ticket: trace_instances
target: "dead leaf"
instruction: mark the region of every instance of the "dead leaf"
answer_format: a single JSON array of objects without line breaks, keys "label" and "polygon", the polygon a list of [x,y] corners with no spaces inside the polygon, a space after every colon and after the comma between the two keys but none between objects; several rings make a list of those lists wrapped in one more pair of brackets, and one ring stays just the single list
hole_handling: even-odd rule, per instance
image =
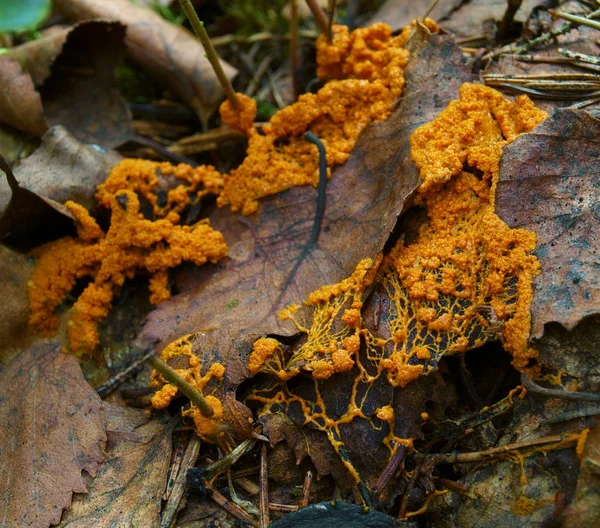
[{"label": "dead leaf", "polygon": [[162,494],[165,486],[167,470],[171,455],[172,433],[177,421],[172,421],[166,425],[157,420],[148,421],[147,413],[141,410],[122,408],[114,404],[104,405],[104,416],[107,431],[106,460],[100,467],[96,477],[88,482],[89,492],[85,495],[76,495],[70,509],[63,516],[59,528],[95,528],[99,526],[132,527],[157,527],[159,523]]},{"label": "dead leaf", "polygon": [[[101,0],[55,0],[54,6],[73,20],[84,20],[92,18],[116,19],[128,27],[125,40],[130,56],[178,95],[204,119],[211,114],[223,97],[223,92],[201,45],[195,37],[183,28],[171,24],[149,9],[137,5],[127,0],[112,0],[108,2]],[[221,60],[226,75],[230,79],[236,75],[237,70]]]},{"label": "dead leaf", "polygon": [[62,510],[70,506],[72,493],[85,493],[87,489],[82,469],[94,477],[103,458],[102,446],[106,436],[101,416],[101,400],[84,379],[76,358],[62,353],[59,345],[41,345],[22,352],[0,373],[0,384],[3,388],[0,398],[0,447],[3,463],[0,467],[0,487],[3,505],[0,522],[4,526],[45,528],[60,521]]},{"label": "dead leaf", "polygon": [[277,318],[278,311],[288,304],[302,302],[311,291],[349,276],[361,259],[375,256],[381,251],[409,197],[421,180],[409,154],[409,137],[413,130],[437,115],[456,94],[459,85],[470,76],[461,64],[460,51],[450,39],[436,35],[427,36],[417,33],[411,41],[411,59],[406,72],[407,85],[398,108],[386,122],[372,125],[364,132],[346,164],[335,170],[327,188],[327,207],[317,247],[304,254],[312,227],[316,205],[316,190],[309,187],[298,187],[263,201],[257,213],[247,218],[234,216],[229,210],[218,210],[210,217],[212,226],[221,232],[230,245],[229,258],[217,266],[194,272],[192,280],[179,284],[185,292],[160,305],[150,316],[139,340],[143,349],[154,343],[159,348],[185,334],[196,332],[194,346],[200,355],[212,355],[214,360],[226,363],[226,385],[238,385],[247,375],[246,360],[256,339],[267,334],[292,335],[297,332],[294,326]]},{"label": "dead leaf", "polygon": [[30,345],[30,341],[35,338],[28,333],[29,304],[27,292],[27,282],[33,268],[32,260],[3,246],[0,246],[0,297],[3,301],[2,319],[0,317],[0,363],[6,364],[20,351]]},{"label": "dead leaf", "polygon": [[[89,209],[93,207],[96,186],[104,181],[113,167],[120,161],[121,157],[117,152],[83,144],[74,137],[62,126],[51,127],[44,135],[40,147],[31,155],[14,168],[14,173],[21,187],[39,195],[61,203],[72,199]],[[4,210],[9,200],[9,187],[3,177],[0,181],[0,211]]]},{"label": "dead leaf", "polygon": [[1,55],[0,60],[0,105],[2,121],[11,125],[22,131],[35,135],[40,136],[44,133],[47,127],[43,114],[41,98],[39,93],[35,89],[34,84],[29,74],[23,71],[20,64],[6,55]]},{"label": "dead leaf", "polygon": [[[490,37],[495,37],[495,30],[503,18],[508,6],[506,0],[472,0],[468,2],[460,2],[456,9],[445,18],[440,20],[440,24],[442,28],[452,33],[458,38],[464,38],[477,36],[486,34],[490,30],[486,26],[487,21],[493,24],[493,33]],[[527,21],[534,8],[544,3],[544,0],[523,0],[514,17],[515,22],[523,23]]]},{"label": "dead leaf", "polygon": [[75,235],[75,229],[72,216],[63,205],[52,200],[43,198],[32,192],[20,186],[5,158],[0,157],[0,170],[4,171],[12,194],[9,203],[0,217],[0,242],[22,249],[30,249],[44,242],[55,239],[68,234]]},{"label": "dead leaf", "polygon": [[[432,2],[429,0],[386,0],[364,26],[368,26],[374,23],[382,22],[391,26],[394,31],[398,31],[410,24],[411,20],[421,17],[425,14]],[[442,21],[463,3],[463,0],[440,0],[429,15],[433,20]]]},{"label": "dead leaf", "polygon": [[[35,135],[42,135],[48,127],[61,123],[80,141],[111,147],[122,144],[130,135],[130,114],[127,106],[114,85],[113,71],[125,51],[124,40],[125,28],[117,22],[90,21],[81,23],[60,33],[45,37],[12,49],[0,58],[0,81],[4,88],[0,97],[0,114],[4,122]],[[34,82],[29,79],[25,71],[30,74]]]},{"label": "dead leaf", "polygon": [[520,137],[504,149],[496,197],[496,212],[510,227],[523,227],[538,233],[538,246],[535,252],[541,264],[542,272],[535,280],[532,314],[532,337],[542,337],[545,323],[556,322],[571,331],[583,317],[598,313],[600,306],[600,263],[597,257],[600,247],[600,216],[598,162],[600,155],[600,121],[581,110],[557,109],[548,119],[531,132]]}]

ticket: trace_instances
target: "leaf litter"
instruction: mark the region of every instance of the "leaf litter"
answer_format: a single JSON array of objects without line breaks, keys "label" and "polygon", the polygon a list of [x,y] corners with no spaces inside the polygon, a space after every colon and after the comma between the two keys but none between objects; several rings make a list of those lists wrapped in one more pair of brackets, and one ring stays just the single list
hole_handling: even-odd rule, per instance
[{"label": "leaf litter", "polygon": [[[414,455],[404,453],[402,458],[394,461],[394,457],[390,460],[388,466],[393,462],[398,464],[391,471],[390,479],[383,483],[388,485],[393,478],[394,485],[389,486],[395,490],[380,496],[381,501],[388,501],[391,506],[398,494],[401,494],[400,505],[400,514],[404,515],[409,512],[420,511],[429,506],[430,513],[425,513],[433,520],[438,514],[438,505],[442,503],[436,497],[441,494],[444,486],[439,483],[445,480],[447,486],[455,486],[446,489],[460,490],[463,485],[463,491],[458,493],[468,493],[462,496],[463,505],[455,510],[456,514],[468,519],[468,515],[475,515],[472,520],[478,519],[477,514],[477,502],[471,503],[467,497],[470,493],[464,484],[471,485],[473,489],[484,495],[489,489],[497,489],[487,483],[495,483],[501,476],[496,468],[503,468],[505,479],[509,479],[511,483],[508,487],[511,491],[511,499],[505,497],[505,501],[500,503],[500,510],[490,509],[486,518],[490,522],[498,522],[506,508],[507,504],[511,505],[511,515],[516,515],[513,520],[519,519],[525,516],[532,522],[540,516],[547,518],[557,512],[559,513],[559,509],[549,507],[550,503],[550,495],[556,505],[558,500],[571,501],[574,484],[572,476],[576,474],[579,462],[574,455],[574,450],[567,449],[551,452],[549,456],[538,455],[535,450],[531,453],[524,451],[524,463],[522,458],[519,467],[518,456],[514,461],[502,463],[502,459],[496,460],[492,458],[488,461],[498,463],[489,467],[492,475],[489,480],[482,480],[480,484],[470,478],[479,478],[485,474],[481,470],[476,470],[469,473],[468,466],[464,466],[465,471],[455,469],[455,471],[448,473],[443,472],[440,465],[436,470],[432,465],[425,464],[422,457],[435,445],[435,440],[432,444],[432,434],[441,434],[441,438],[454,438],[453,442],[460,442],[456,444],[463,450],[485,450],[486,447],[501,444],[509,444],[515,440],[511,435],[511,430],[516,431],[525,423],[525,428],[519,432],[518,439],[533,434],[537,437],[539,435],[549,435],[555,430],[564,431],[561,425],[556,425],[554,430],[550,427],[542,429],[536,426],[536,414],[541,409],[536,402],[546,397],[537,395],[527,396],[524,401],[525,405],[519,403],[524,393],[517,399],[508,398],[500,401],[497,405],[492,405],[492,409],[497,408],[502,409],[502,413],[508,413],[508,417],[513,420],[505,438],[500,438],[497,434],[493,434],[494,427],[499,424],[497,414],[491,413],[491,418],[483,420],[474,416],[467,406],[457,396],[464,391],[470,392],[472,398],[477,399],[477,393],[473,394],[473,385],[478,386],[480,382],[476,378],[469,375],[465,364],[454,363],[450,359],[441,361],[437,365],[438,371],[427,377],[421,377],[409,384],[404,389],[394,389],[386,384],[373,384],[366,392],[362,399],[361,408],[368,400],[368,405],[364,405],[364,409],[372,417],[376,414],[378,418],[371,418],[371,425],[375,419],[375,424],[382,424],[374,428],[368,425],[365,429],[363,419],[351,420],[349,424],[344,425],[344,432],[348,428],[349,432],[343,439],[343,449],[336,452],[334,448],[339,438],[331,437],[325,441],[326,435],[306,427],[304,423],[307,414],[300,410],[279,408],[278,412],[264,415],[262,421],[265,427],[264,432],[269,432],[271,442],[281,449],[283,438],[295,453],[293,456],[298,460],[310,458],[319,469],[320,473],[325,479],[327,474],[334,473],[334,478],[343,489],[344,494],[351,491],[356,480],[348,477],[353,475],[352,470],[358,468],[364,482],[368,483],[367,493],[363,493],[362,499],[367,501],[371,498],[368,489],[375,487],[376,491],[381,492],[382,478],[389,467],[383,467],[388,460],[387,449],[383,442],[387,436],[388,426],[385,422],[389,420],[389,412],[382,412],[386,402],[395,412],[396,422],[393,428],[397,430],[396,435],[402,438],[407,437],[415,438],[420,454]],[[220,326],[222,323],[207,314],[209,307],[203,308],[200,300],[200,306],[206,318],[197,317],[196,319],[191,318],[183,322],[179,329],[172,330],[166,323],[170,320],[176,328],[182,321],[177,319],[177,313],[174,309],[171,316],[167,313],[165,320],[159,320],[150,319],[149,328],[158,323],[164,325],[162,329],[158,331],[154,329],[154,334],[143,333],[141,338],[152,341],[157,337],[162,338],[159,345],[166,344],[184,334],[195,331],[193,337],[190,341],[194,349],[204,363],[208,365],[213,361],[231,362],[227,366],[224,383],[221,387],[211,386],[210,391],[217,390],[213,394],[219,395],[228,390],[238,388],[238,397],[243,398],[249,395],[258,394],[268,388],[269,384],[259,376],[250,381],[245,381],[248,375],[245,362],[251,350],[251,346],[257,338],[265,335],[278,336],[283,340],[283,345],[287,353],[292,353],[302,345],[302,341],[298,342],[292,327],[286,327],[274,318],[274,314],[283,306],[292,302],[297,302],[306,298],[309,293],[323,284],[333,283],[351,274],[353,265],[348,258],[348,264],[337,268],[333,265],[331,271],[327,270],[322,273],[315,264],[315,273],[325,274],[317,280],[309,276],[308,281],[314,280],[314,287],[308,288],[304,284],[294,285],[288,295],[284,294],[270,300],[274,306],[270,312],[265,310],[266,315],[262,317],[263,324],[256,324],[256,319],[252,320],[250,315],[251,307],[247,306],[248,315],[242,315],[245,319],[244,326],[240,325],[236,331],[225,335],[229,335],[228,339],[233,343],[239,341],[248,345],[231,347],[231,352],[223,351],[221,340],[217,339],[211,342],[210,333],[214,332],[218,338],[222,338],[223,333],[218,326],[213,326],[216,320]],[[212,225],[224,233],[231,233],[231,240],[235,240],[235,228],[240,229],[240,226],[250,232],[247,238],[251,238],[251,246],[239,245],[237,249],[242,250],[237,254],[235,250],[231,253],[240,259],[243,268],[243,263],[258,257],[252,257],[256,240],[263,240],[262,249],[266,255],[273,255],[269,252],[273,245],[273,240],[269,246],[266,242],[270,233],[265,229],[262,239],[255,236],[255,232],[261,233],[261,229],[265,227],[261,225],[261,221],[257,221],[257,217],[264,221],[270,218],[265,214],[271,206],[280,203],[281,207],[288,204],[302,204],[300,208],[308,208],[308,203],[314,208],[314,199],[299,199],[303,193],[307,196],[315,194],[310,188],[303,188],[294,188],[282,194],[262,201],[257,214],[241,219],[233,216],[229,211],[219,210],[211,214]],[[306,376],[300,379],[294,386],[289,385],[296,401],[300,401],[304,398],[306,402],[315,401],[315,387],[318,391],[322,388],[323,402],[326,401],[327,413],[334,419],[344,414],[347,410],[348,395],[352,392],[352,386],[356,373],[351,371],[345,374],[339,374],[324,381],[316,380]],[[187,277],[182,275],[178,283],[185,292],[162,306],[168,306],[169,303],[178,305],[182,314],[196,307],[191,303],[199,303],[192,296],[203,291],[204,295],[211,294],[211,289],[203,290],[203,283],[199,281],[204,279],[208,285],[217,278],[216,283],[218,283],[218,277],[223,274],[223,269],[231,272],[236,268],[228,261],[224,261],[224,264],[219,264],[216,268],[206,269],[196,276],[187,271]],[[548,422],[560,424],[561,416],[569,418],[575,416],[578,420],[572,428],[570,423],[567,431],[579,431],[593,420],[592,416],[585,408],[581,409],[579,404],[575,404],[575,409],[568,406],[573,404],[560,403],[557,407],[552,399],[545,399],[544,404],[547,411],[546,418]],[[324,226],[328,228],[330,209],[335,209],[335,196],[332,192],[333,186],[339,174],[350,174],[362,165],[366,165],[370,168],[377,166],[378,155],[373,155],[370,159],[368,154],[361,153],[360,142],[354,152],[358,154],[358,161],[354,161],[355,153],[351,158],[342,168],[337,170],[328,186],[329,193]],[[383,248],[388,236],[392,232],[396,216],[405,209],[410,200],[404,203],[405,198],[411,198],[419,178],[415,177],[411,187],[407,189],[401,199],[396,202],[394,212],[384,224],[384,230],[380,235],[375,235],[377,239],[374,244],[368,240],[368,245],[373,247],[372,251],[357,254],[360,258],[368,255],[375,256],[379,250]],[[547,356],[543,368],[548,368],[555,374],[548,374],[548,370],[541,370],[544,377],[538,378],[545,382],[569,384],[569,388],[576,390],[586,389],[593,390],[593,384],[589,385],[591,371],[589,367],[584,367],[584,379],[578,382],[560,372],[556,376],[556,371],[552,356]],[[232,299],[223,300],[221,312],[225,313],[229,311],[235,312],[237,307],[248,298],[248,293],[255,296],[257,292],[264,295],[265,291],[273,287],[273,283],[281,289],[281,281],[273,280],[267,282],[268,288],[261,283],[252,283],[253,277],[250,273],[248,278],[242,282],[242,290],[246,298],[239,299],[239,295]],[[420,97],[431,97],[434,103],[429,115],[420,124],[430,121],[444,108],[449,100],[456,97],[457,89],[460,82],[453,86],[454,93],[450,88],[448,92],[448,99],[442,102],[436,99],[437,95],[434,88],[420,93],[418,89],[411,93],[411,83],[407,87],[404,95],[408,100],[415,94],[416,98],[411,100],[418,105]],[[368,300],[366,308],[363,314],[365,318],[372,318],[373,324],[377,325],[379,321],[389,313],[389,307],[385,304],[390,302],[384,291],[376,289],[370,293],[372,298]],[[502,175],[506,153],[503,161],[501,173],[501,182],[498,188],[498,198],[499,212],[510,225],[509,215],[514,211],[514,204],[509,204],[511,190],[505,191],[515,183],[511,180],[519,181],[519,177],[512,178],[509,171],[509,180],[505,183],[507,187],[503,188]],[[407,117],[408,124],[400,119],[399,121],[404,124],[405,129],[410,129],[410,132],[403,130],[404,138],[400,143],[406,154],[398,156],[405,167],[416,176],[416,170],[411,165],[408,150],[407,140],[411,132],[417,125],[410,121],[410,116]],[[502,366],[504,360],[500,360],[500,372],[503,372],[502,376],[507,378],[496,394],[503,395],[516,384],[515,379],[511,374],[511,370],[507,363]],[[385,126],[388,122],[370,127],[362,136],[369,138],[371,143],[377,142],[385,148],[386,134],[371,133],[375,130],[380,129],[386,130]],[[535,467],[537,463],[542,464],[553,463],[557,470],[550,471],[552,477],[548,478],[535,473]],[[457,431],[469,431],[469,424],[475,423],[475,435],[470,438],[461,434],[451,433],[453,423],[461,424]],[[459,61],[457,52],[446,53],[444,60],[451,58],[450,62],[455,65],[450,67],[456,68]],[[304,230],[304,237],[308,236],[310,229],[310,221],[313,217],[314,210],[309,210],[304,223],[308,225]],[[342,254],[349,249],[348,244],[342,245],[327,241],[337,250],[336,255]],[[234,411],[233,421],[238,420],[237,429],[241,428],[243,416],[249,417],[243,414],[240,406],[240,411]],[[410,225],[414,220],[414,216],[407,216],[403,227],[408,229],[407,233],[415,230],[415,226]],[[585,129],[590,126],[588,122],[585,126],[573,125],[570,130],[579,139],[579,128]],[[284,218],[285,213],[281,210],[277,223],[268,225],[282,225],[289,218]],[[301,440],[306,440],[307,436],[311,436],[314,444],[320,448],[311,452],[311,444]],[[286,246],[293,245],[286,241],[274,255],[278,256],[285,251]],[[581,323],[581,317],[572,316],[573,324],[576,329]],[[356,223],[356,231],[360,232],[366,226],[371,227],[367,221],[365,224]],[[392,145],[388,151],[393,157],[398,149],[398,145]],[[585,447],[584,434],[580,436],[581,450],[578,446],[578,454]],[[501,211],[500,207],[503,196],[507,196],[505,210]],[[327,229],[323,229],[323,236],[319,238],[319,247],[326,238]],[[461,481],[453,484],[443,477],[445,475]],[[331,218],[341,224],[343,214],[339,214]],[[497,314],[488,312],[488,324],[491,324],[493,319]],[[478,353],[492,354],[492,350],[487,346]],[[519,144],[520,140],[527,145],[527,139],[531,136],[525,135],[514,144]],[[230,289],[227,293],[236,292],[237,285],[230,283]],[[595,314],[595,306],[592,302],[587,314]],[[473,364],[474,359],[468,360],[476,357],[469,353],[464,357]],[[497,399],[490,395],[485,401],[492,404]],[[424,51],[418,49],[418,43],[413,51],[414,56]],[[300,250],[303,246],[301,240],[296,243],[296,251]],[[575,437],[569,437],[567,445],[573,446]],[[269,257],[264,257],[262,270],[271,269],[264,263]],[[250,398],[245,401],[257,412],[256,405],[251,405]],[[467,67],[464,69],[466,80],[470,80]],[[587,114],[579,113],[581,120],[585,121]],[[523,488],[523,476],[530,479]],[[556,488],[554,481],[560,482],[563,488]],[[556,353],[561,349],[560,339],[559,344],[555,345]],[[292,257],[288,262],[288,269],[295,261]],[[473,513],[463,513],[474,505]],[[559,317],[568,318],[569,314],[562,313]],[[530,494],[532,489],[538,489],[539,493]],[[431,85],[435,85],[435,77],[431,77]],[[458,382],[455,380],[457,372],[461,374],[457,377],[462,381]],[[515,158],[515,166],[518,167],[518,154]],[[544,350],[541,346],[541,358],[544,359]],[[424,497],[423,493],[433,494],[428,498]],[[333,222],[329,229],[335,229],[335,222]],[[238,367],[229,369],[229,365],[237,365]],[[442,501],[446,500],[450,495],[444,495]],[[162,336],[164,329],[168,332],[166,336]],[[498,495],[502,494],[503,487],[499,489]],[[564,255],[561,259],[568,259],[569,255]],[[544,267],[543,256],[539,257]],[[357,503],[362,500],[354,496]],[[551,118],[546,124],[550,123],[554,126]],[[203,329],[202,333],[197,331],[199,327]],[[533,315],[536,321],[536,311],[534,310]],[[271,425],[267,424],[271,420],[275,420]],[[304,288],[306,293],[299,295]],[[417,223],[421,221],[416,214]],[[544,279],[543,273],[538,280]],[[440,39],[434,35],[431,39]],[[407,70],[407,79],[411,78]],[[272,272],[268,270],[269,275],[274,276]],[[269,318],[275,322],[269,324]],[[535,141],[530,147],[535,148]],[[408,114],[408,106],[404,109]],[[287,418],[283,412],[289,413]],[[418,465],[413,469],[414,462]],[[506,468],[511,468],[508,474]],[[545,328],[552,328],[552,324]],[[404,100],[399,108],[403,107]],[[342,236],[338,235],[343,243]],[[431,60],[432,54],[427,58]],[[305,265],[303,261],[300,268]],[[276,512],[278,506],[274,505]],[[427,56],[428,51],[422,56]],[[251,287],[247,287],[250,281]],[[160,307],[157,313],[161,313]],[[245,312],[237,312],[241,315]],[[246,435],[249,432],[246,427]],[[434,453],[438,450],[434,447]],[[452,518],[448,515],[446,519]],[[396,199],[400,196],[396,194]],[[262,273],[259,268],[258,273]],[[535,371],[530,374],[535,375]],[[372,448],[377,445],[377,449]],[[335,472],[331,471],[335,467]],[[562,496],[566,497],[560,500]],[[301,239],[301,235],[297,238]]]}]

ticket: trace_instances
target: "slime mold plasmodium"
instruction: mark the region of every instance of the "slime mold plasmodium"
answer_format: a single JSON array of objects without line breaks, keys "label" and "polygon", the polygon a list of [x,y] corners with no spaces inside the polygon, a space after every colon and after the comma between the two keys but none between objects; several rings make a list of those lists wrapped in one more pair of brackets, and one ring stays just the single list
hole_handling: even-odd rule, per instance
[{"label": "slime mold plasmodium", "polygon": [[[326,146],[328,167],[339,165],[347,160],[360,134],[369,123],[387,119],[401,96],[404,84],[403,70],[410,54],[403,48],[414,25],[407,27],[399,36],[393,36],[390,27],[383,23],[349,32],[345,26],[334,26],[332,43],[321,36],[317,43],[318,76],[331,79],[317,94],[305,94],[295,103],[277,112],[259,134],[253,125],[256,109],[256,101],[238,94],[239,108],[236,112],[227,100],[220,107],[222,122],[245,132],[249,142],[247,156],[241,165],[228,174],[222,174],[209,164],[195,167],[137,159],[124,159],[112,170],[106,181],[97,188],[96,199],[99,204],[112,210],[111,227],[104,235],[93,219],[80,205],[69,203],[77,222],[79,237],[60,240],[38,249],[39,259],[30,283],[31,326],[39,332],[49,335],[58,329],[58,320],[55,311],[78,279],[90,276],[93,280],[75,304],[69,324],[71,350],[78,352],[91,353],[98,343],[97,325],[108,314],[113,298],[125,281],[138,273],[150,273],[151,302],[158,303],[169,298],[167,270],[185,260],[199,264],[224,258],[227,248],[222,238],[205,223],[190,227],[177,225],[185,208],[208,195],[217,196],[217,204],[250,214],[256,211],[260,199],[298,185],[315,184],[318,180],[318,149],[301,137],[309,130],[318,136]],[[139,217],[138,199],[150,205],[155,222]],[[115,197],[130,192],[126,215],[115,208]],[[165,177],[173,177],[178,185],[164,192],[161,181]],[[436,23],[428,19],[423,22],[432,31],[437,31]],[[350,357],[338,355],[339,363],[350,365]],[[315,366],[325,377],[327,367]],[[184,249],[184,244],[190,244],[194,251]],[[208,241],[204,245],[200,239],[205,234]]]},{"label": "slime mold plasmodium", "polygon": [[[526,230],[509,228],[494,212],[494,197],[503,147],[544,120],[548,116],[523,95],[513,102],[503,98],[499,92],[481,85],[462,84],[458,100],[454,101],[433,121],[418,128],[410,138],[411,155],[420,171],[422,182],[418,190],[416,204],[424,208],[428,219],[421,225],[415,240],[409,243],[401,239],[389,253],[374,263],[369,259],[362,260],[352,275],[340,283],[323,287],[310,295],[305,304],[313,307],[310,325],[298,320],[298,305],[293,305],[282,311],[280,318],[293,320],[298,330],[306,335],[301,345],[286,359],[283,346],[273,339],[256,341],[250,360],[250,371],[275,374],[279,381],[270,394],[257,394],[250,397],[264,403],[262,413],[278,412],[294,403],[300,404],[306,422],[326,432],[339,454],[341,447],[339,425],[360,417],[375,426],[372,416],[365,415],[356,391],[361,384],[370,385],[383,374],[393,387],[402,387],[435,369],[441,356],[478,348],[487,341],[499,337],[504,347],[512,355],[515,368],[526,368],[538,353],[528,345],[534,276],[540,272],[539,263],[532,253],[536,246],[536,234]],[[346,413],[338,420],[328,418],[319,390],[319,381],[356,367],[356,377]],[[365,293],[373,284],[388,301],[377,326],[367,325],[362,316]],[[308,401],[289,390],[284,383],[302,371],[314,379],[316,400]],[[390,426],[387,442],[391,456],[399,444],[409,445],[410,439],[397,439],[393,433],[393,409],[383,406],[373,414]]]}]

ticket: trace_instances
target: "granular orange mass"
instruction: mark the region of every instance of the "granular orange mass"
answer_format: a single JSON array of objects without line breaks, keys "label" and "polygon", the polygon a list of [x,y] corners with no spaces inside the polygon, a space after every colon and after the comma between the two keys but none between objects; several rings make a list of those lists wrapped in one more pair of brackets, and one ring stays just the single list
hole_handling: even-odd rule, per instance
[{"label": "granular orange mass", "polygon": [[28,285],[31,312],[30,325],[40,333],[51,334],[57,331],[59,320],[54,312],[79,278],[90,277],[92,281],[75,302],[67,325],[71,349],[77,353],[91,353],[99,340],[97,325],[107,315],[113,300],[126,279],[142,272],[150,274],[151,302],[158,303],[170,297],[166,270],[186,261],[201,265],[208,261],[216,262],[226,256],[227,248],[221,233],[213,230],[207,222],[201,222],[193,226],[175,226],[168,218],[152,222],[140,216],[138,197],[133,191],[117,191],[111,202],[112,217],[109,230],[105,235],[84,208],[71,202],[65,204],[77,220],[79,239],[67,237],[37,248],[34,254],[39,257]]},{"label": "granular orange mass", "polygon": [[[362,130],[372,122],[387,119],[401,96],[404,85],[403,70],[408,62],[409,52],[403,48],[413,28],[408,27],[399,35],[394,37],[388,25],[380,23],[349,32],[347,26],[333,26],[333,38],[330,44],[323,35],[317,41],[317,74],[321,79],[332,78],[317,94],[308,93],[300,96],[297,102],[277,112],[263,129],[261,135],[251,124],[256,105],[250,98],[237,95],[243,110],[236,114],[227,100],[220,106],[223,122],[246,133],[249,140],[247,156],[242,164],[225,176],[224,188],[218,199],[219,206],[230,205],[233,211],[241,210],[245,216],[256,211],[259,199],[297,185],[318,184],[318,149],[304,140],[302,136],[307,131],[314,133],[325,145],[328,169],[346,162]],[[432,32],[439,30],[434,22],[427,19],[426,24]]]}]

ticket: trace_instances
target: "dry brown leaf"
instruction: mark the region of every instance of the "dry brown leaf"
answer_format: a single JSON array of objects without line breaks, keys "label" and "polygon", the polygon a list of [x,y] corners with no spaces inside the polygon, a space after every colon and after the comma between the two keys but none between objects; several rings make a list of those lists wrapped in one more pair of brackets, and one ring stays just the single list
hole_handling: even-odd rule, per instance
[{"label": "dry brown leaf", "polygon": [[[63,126],[56,126],[49,129],[44,135],[40,147],[31,155],[14,168],[14,174],[22,187],[41,196],[63,203],[69,200],[74,200],[91,209],[94,203],[93,198],[96,186],[105,180],[113,166],[117,164],[121,158],[117,152],[110,150],[104,151],[79,142]],[[10,198],[9,187],[4,177],[0,182],[0,211],[4,210]]]},{"label": "dry brown leaf", "polygon": [[[0,84],[4,87],[0,96],[0,117],[3,121],[24,131],[41,136],[48,127],[62,123],[78,140],[107,147],[118,146],[130,136],[130,114],[127,106],[114,86],[113,70],[126,50],[123,41],[125,29],[119,22],[91,21],[82,23],[56,34],[16,47],[0,58]],[[28,72],[34,82],[27,78]]]},{"label": "dry brown leaf", "polygon": [[143,349],[154,343],[160,348],[184,334],[196,332],[194,345],[199,354],[226,363],[226,385],[238,385],[247,375],[246,360],[256,339],[267,334],[291,335],[297,332],[294,326],[277,318],[277,314],[286,304],[302,302],[309,293],[325,284],[335,283],[350,275],[360,260],[369,257],[373,258],[381,251],[409,197],[421,180],[409,154],[409,137],[414,129],[437,115],[456,94],[459,85],[470,77],[461,63],[460,52],[450,39],[435,35],[429,37],[416,33],[410,44],[412,56],[406,72],[407,84],[400,105],[386,122],[372,125],[364,132],[346,164],[333,172],[327,188],[327,206],[317,247],[304,254],[312,227],[316,205],[316,190],[309,187],[298,187],[263,201],[257,213],[247,218],[236,217],[228,210],[218,210],[210,217],[213,227],[222,232],[230,245],[229,258],[216,268],[195,271],[191,284],[181,284],[185,292],[160,305],[150,316],[139,340]]},{"label": "dry brown leaf", "polygon": [[[412,20],[423,16],[432,3],[432,0],[386,0],[365,25],[366,26],[380,22],[390,25],[394,31],[399,30],[408,25]],[[429,15],[429,17],[437,21],[443,20],[462,4],[464,0],[440,0]]]},{"label": "dry brown leaf", "polygon": [[3,463],[0,467],[0,487],[3,507],[0,516],[0,524],[11,528],[28,527],[46,528],[59,522],[63,510],[71,504],[72,493],[85,493],[87,489],[82,469],[94,476],[103,458],[102,446],[106,436],[101,414],[101,400],[83,377],[77,359],[62,353],[59,345],[41,345],[22,352],[0,373],[0,451]]},{"label": "dry brown leaf", "polygon": [[0,110],[1,120],[25,132],[35,135],[42,135],[47,128],[43,114],[41,98],[29,74],[24,72],[18,62],[3,54],[0,58]]},{"label": "dry brown leaf", "polygon": [[[95,18],[116,19],[128,27],[125,40],[130,56],[178,95],[204,119],[211,114],[223,97],[223,93],[210,64],[200,43],[194,36],[183,28],[171,24],[149,9],[137,5],[127,0],[112,0],[108,2],[101,0],[55,0],[54,6],[74,20],[85,20]],[[233,78],[237,72],[234,68],[222,61],[222,66],[228,78]]]},{"label": "dry brown leaf", "polygon": [[166,424],[156,420],[148,421],[148,417],[144,410],[123,408],[118,405],[105,403],[103,408],[108,440],[106,447],[106,460],[100,467],[96,477],[88,483],[89,493],[75,496],[70,510],[64,513],[60,528],[133,527],[157,527],[159,522],[162,495],[166,481],[167,470],[171,455],[172,434],[176,421]]},{"label": "dry brown leaf", "polygon": [[0,242],[25,250],[30,249],[40,244],[69,234],[74,235],[75,229],[72,216],[65,206],[52,200],[42,197],[21,186],[4,158],[0,157],[0,170],[4,172],[11,192],[10,200],[0,217]]},{"label": "dry brown leaf", "polygon": [[[440,24],[443,28],[458,37],[463,38],[478,36],[488,33],[491,28],[492,30],[491,38],[495,37],[495,30],[497,25],[501,22],[508,7],[506,0],[472,0],[468,2],[461,2],[459,7],[445,18],[440,20]],[[543,4],[545,0],[523,0],[514,16],[514,21],[522,23],[528,20],[533,9],[538,6]],[[489,21],[493,24],[491,27],[486,25]]]},{"label": "dry brown leaf", "polygon": [[600,154],[600,121],[581,110],[557,109],[547,120],[528,134],[522,136],[504,149],[496,197],[496,212],[510,227],[523,227],[538,233],[538,246],[535,252],[541,264],[542,272],[535,280],[534,297],[532,307],[532,337],[542,337],[545,323],[556,322],[571,330],[582,318],[600,312],[600,263],[597,258],[600,248],[600,203],[598,165]]}]

